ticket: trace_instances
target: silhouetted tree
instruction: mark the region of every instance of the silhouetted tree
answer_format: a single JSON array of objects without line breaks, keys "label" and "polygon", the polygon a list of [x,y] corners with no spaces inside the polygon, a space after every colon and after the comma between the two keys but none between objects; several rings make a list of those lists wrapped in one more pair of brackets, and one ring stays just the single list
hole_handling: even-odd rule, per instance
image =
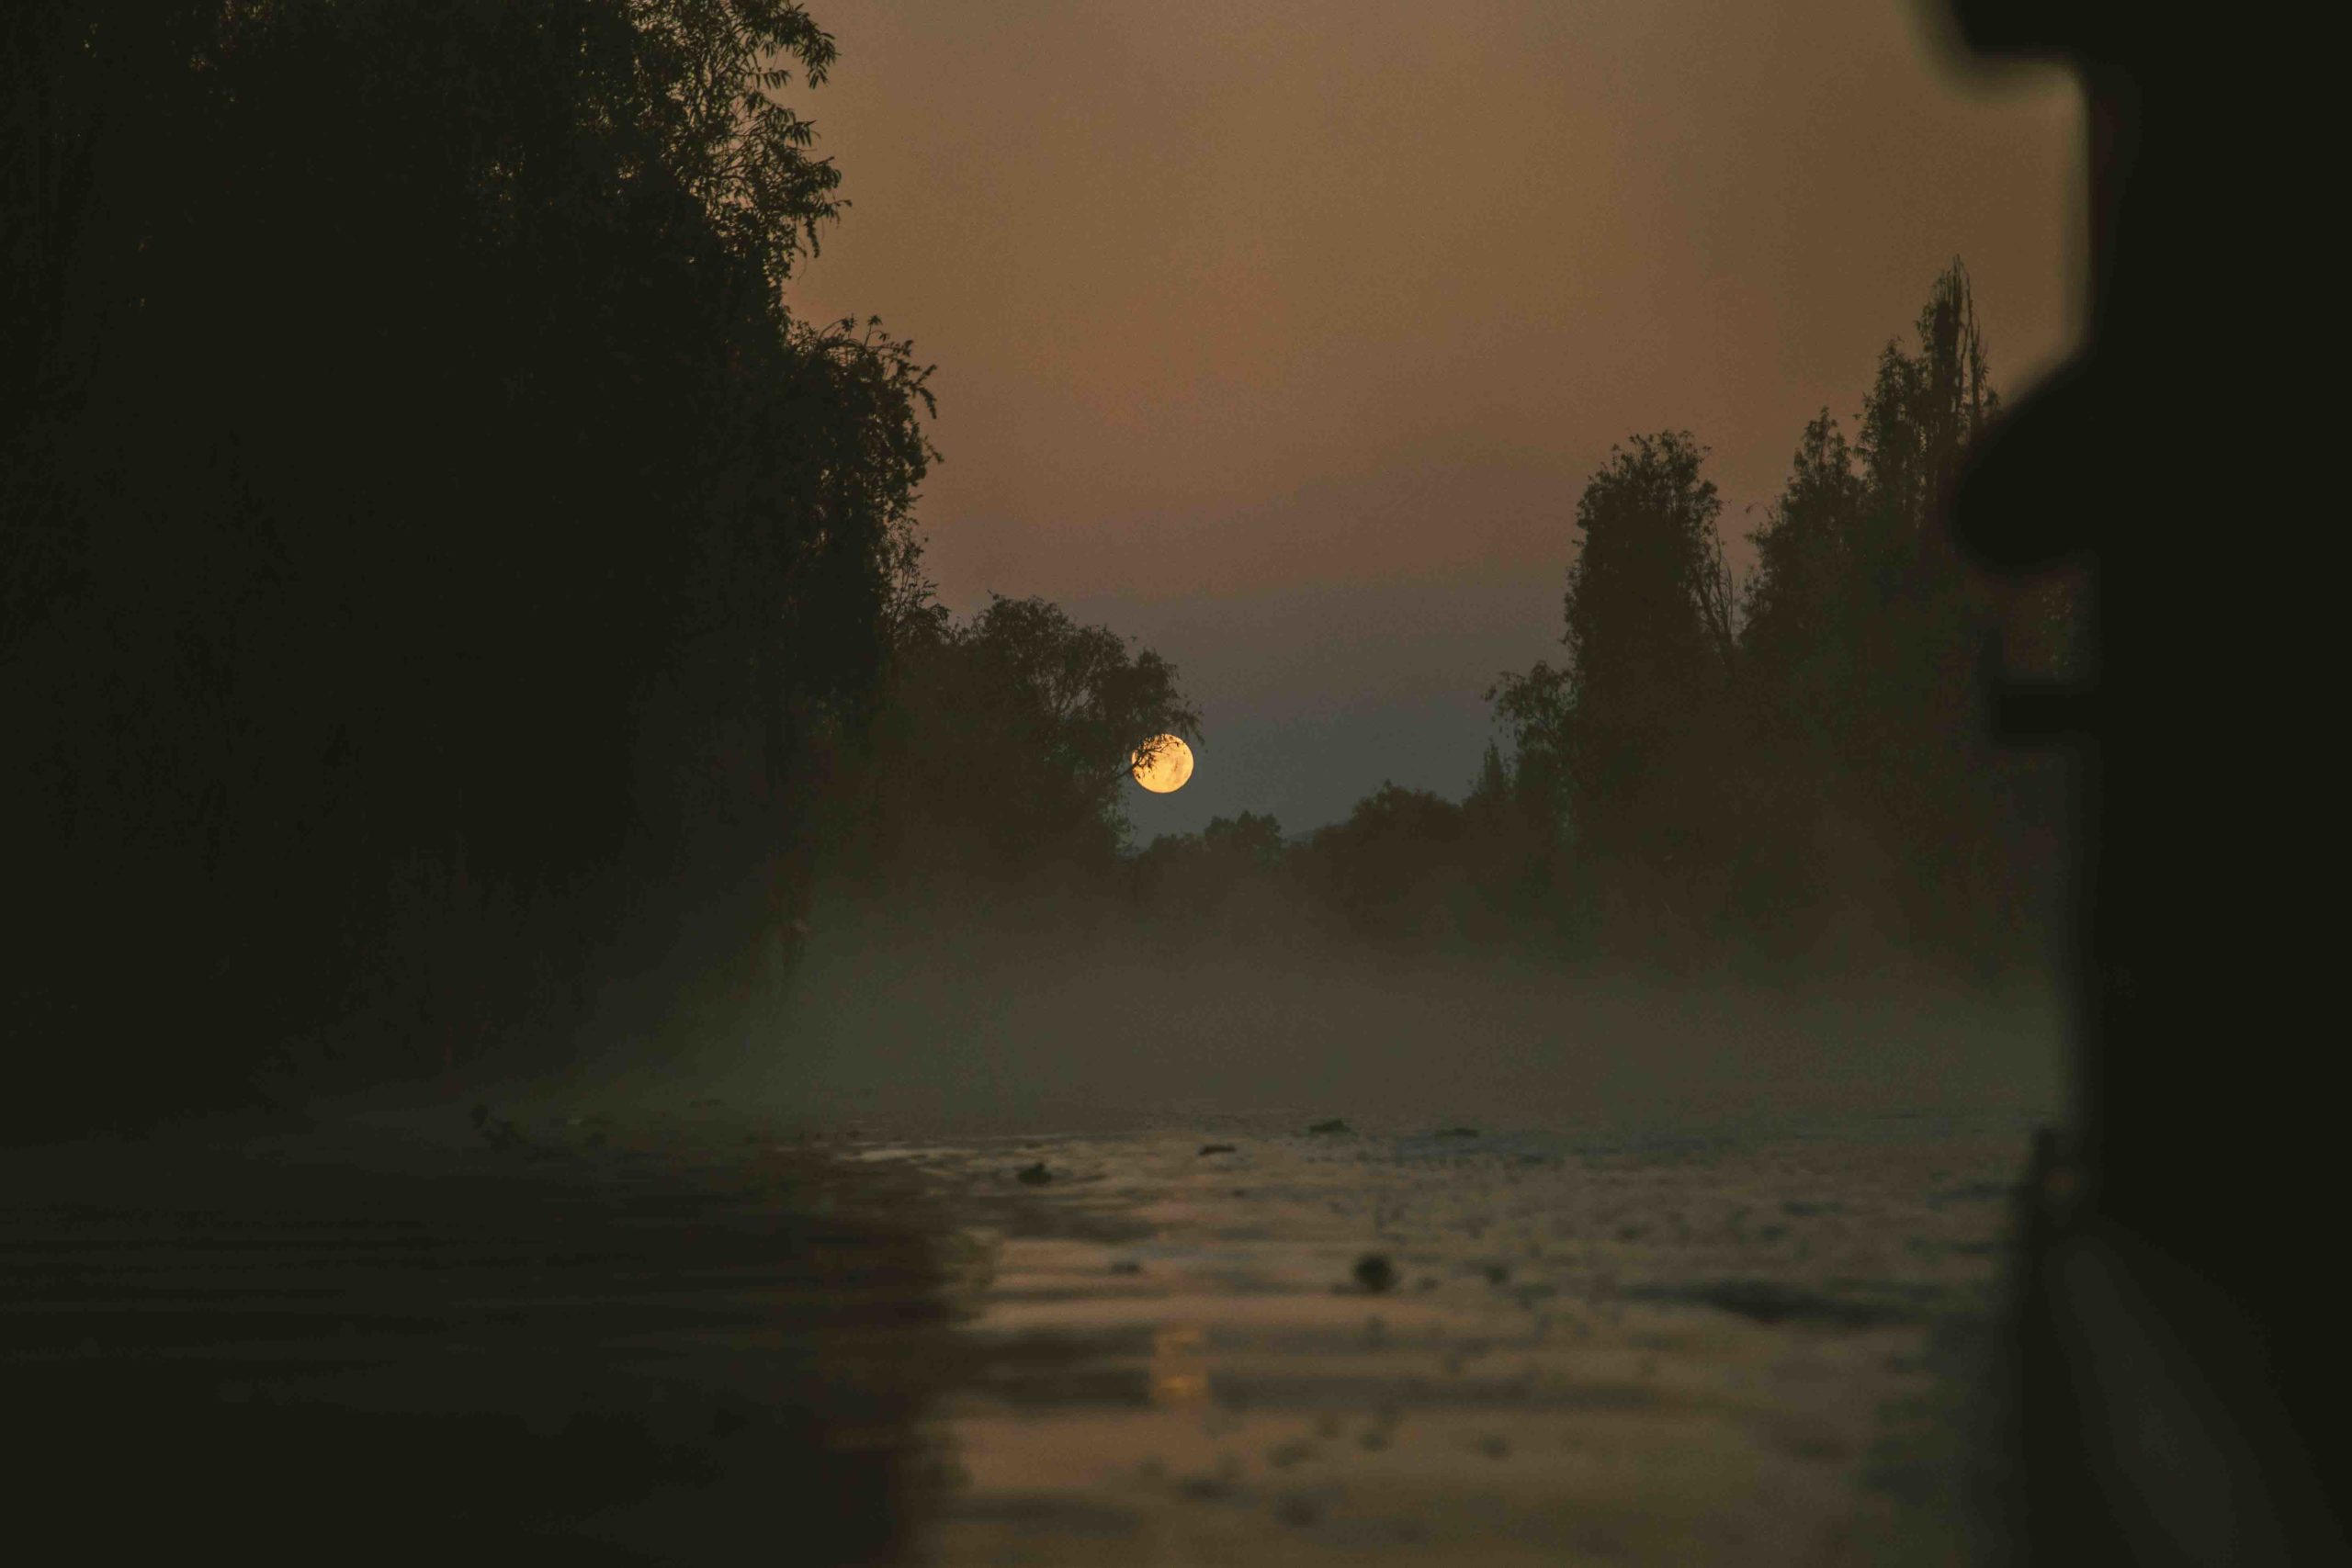
[{"label": "silhouetted tree", "polygon": [[947,873],[1015,877],[1054,869],[1098,878],[1111,873],[1128,833],[1123,798],[1137,751],[1161,734],[1198,738],[1199,714],[1182,694],[1170,663],[1105,627],[1081,626],[1047,601],[995,597],[967,623],[919,613],[910,618],[871,741],[844,766],[836,807],[854,826],[841,859],[844,874],[862,880],[927,879]]},{"label": "silhouetted tree", "polygon": [[1549,709],[1555,718],[1565,685],[1547,666],[1540,665],[1524,676],[1508,676],[1487,694],[1513,728],[1513,755],[1508,761],[1498,745],[1490,741],[1462,807],[1464,826],[1464,853],[1477,897],[1470,919],[1476,934],[1485,940],[1542,942],[1552,934],[1558,892],[1574,879],[1567,860],[1561,782],[1564,777],[1555,724],[1547,727],[1539,709]]},{"label": "silhouetted tree", "polygon": [[1279,864],[1285,847],[1279,821],[1272,815],[1244,811],[1236,818],[1213,818],[1200,835],[1204,848],[1210,854],[1223,857],[1257,872],[1272,871]]},{"label": "silhouetted tree", "polygon": [[1838,422],[1825,410],[1806,425],[1781,494],[1754,536],[1758,565],[1749,581],[1741,645],[1746,705],[1744,778],[1751,832],[1744,910],[1766,944],[1792,956],[1809,948],[1838,911],[1890,898],[1884,853],[1864,824],[1872,818],[1849,761],[1846,735],[1853,724],[1866,618],[1876,602],[1861,565],[1867,489]]},{"label": "silhouetted tree", "polygon": [[1701,474],[1704,453],[1685,432],[1637,436],[1597,472],[1579,499],[1576,517],[1583,538],[1564,597],[1566,662],[1555,694],[1526,682],[1506,690],[1507,712],[1545,720],[1548,705],[1557,704],[1557,744],[1579,863],[1594,891],[1620,907],[1612,924],[1628,931],[1635,919],[1663,932],[1704,924],[1717,913],[1730,803],[1724,770],[1736,631],[1731,587],[1716,530],[1720,503],[1714,484]]},{"label": "silhouetted tree", "polygon": [[0,717],[11,733],[0,807],[27,844],[19,896],[45,912],[20,1002],[62,1084],[97,1081],[79,1053],[168,1036],[180,1043],[136,1076],[159,1102],[233,1089],[260,1054],[382,1035],[378,1068],[435,1065],[539,1010],[652,893],[703,905],[751,869],[790,881],[806,848],[809,727],[854,722],[881,669],[907,517],[926,464],[924,370],[888,337],[792,321],[776,288],[839,209],[837,175],[778,92],[829,67],[833,45],[799,6],[771,0],[264,0],[151,6],[134,22],[85,0],[32,0],[0,22],[6,111],[0,130]]},{"label": "silhouetted tree", "polygon": [[1526,672],[1505,672],[1483,694],[1510,738],[1513,750],[1506,767],[1510,793],[1523,814],[1544,829],[1547,839],[1565,840],[1572,833],[1570,777],[1567,767],[1568,725],[1573,689],[1568,671],[1540,660]]},{"label": "silhouetted tree", "polygon": [[1749,584],[1741,649],[1759,680],[1785,694],[1792,718],[1824,732],[1837,721],[1835,694],[1852,678],[1853,601],[1861,578],[1858,565],[1866,490],[1838,422],[1824,409],[1805,428],[1782,493],[1753,536],[1758,563]]},{"label": "silhouetted tree", "polygon": [[1385,781],[1380,788],[1358,802],[1345,820],[1316,831],[1302,849],[1301,876],[1307,889],[1337,913],[1344,929],[1370,940],[1421,945],[1450,940],[1461,932],[1472,891],[1462,852],[1466,829],[1462,807],[1426,790],[1408,789]]},{"label": "silhouetted tree", "polygon": [[1783,495],[1757,536],[1759,561],[1741,643],[1758,713],[1757,787],[1760,843],[1781,901],[1815,908],[1859,901],[1911,939],[1971,948],[2008,921],[2020,873],[2003,843],[2018,803],[2018,768],[1989,748],[1980,705],[1996,604],[1957,557],[1939,512],[1968,447],[1997,410],[1966,271],[1957,261],[1937,281],[1917,321],[1916,351],[1888,344],[1863,408],[1860,440],[1850,447],[1826,412],[1807,427]]},{"label": "silhouetted tree", "polygon": [[1304,897],[1289,849],[1274,817],[1245,811],[1236,818],[1215,817],[1199,833],[1161,835],[1128,861],[1129,886],[1143,915],[1154,923],[1153,941],[1162,948],[1245,944],[1261,953],[1269,943],[1308,942],[1321,933],[1323,913]]}]

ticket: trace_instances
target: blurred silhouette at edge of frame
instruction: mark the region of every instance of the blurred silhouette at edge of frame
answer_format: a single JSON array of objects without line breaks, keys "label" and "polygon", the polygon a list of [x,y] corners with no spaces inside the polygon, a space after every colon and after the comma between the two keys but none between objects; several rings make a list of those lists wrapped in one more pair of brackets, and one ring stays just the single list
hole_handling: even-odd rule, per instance
[{"label": "blurred silhouette at edge of frame", "polygon": [[2019,403],[1983,445],[1952,501],[1959,539],[1983,567],[2010,576],[2087,566],[2097,620],[2096,675],[2078,689],[1999,688],[1996,723],[2015,742],[2071,746],[2076,763],[2069,987],[2075,1061],[2071,1126],[2040,1134],[2022,1186],[2012,1329],[2012,1521],[2025,1559],[2048,1563],[2352,1562],[2324,1454],[2346,1398],[2344,1333],[2332,1275],[2340,1112],[2325,1093],[2324,926],[2304,911],[2341,804],[2323,798],[2324,772],[2297,761],[2341,705],[2326,689],[2333,584],[2294,457],[2324,454],[2333,402],[2293,390],[2309,367],[2330,364],[2315,173],[2319,106],[2308,39],[2260,11],[2228,14],[2086,0],[1947,0],[1963,42],[1980,57],[2060,59],[2078,73],[2088,110],[2089,296],[2083,351]]}]

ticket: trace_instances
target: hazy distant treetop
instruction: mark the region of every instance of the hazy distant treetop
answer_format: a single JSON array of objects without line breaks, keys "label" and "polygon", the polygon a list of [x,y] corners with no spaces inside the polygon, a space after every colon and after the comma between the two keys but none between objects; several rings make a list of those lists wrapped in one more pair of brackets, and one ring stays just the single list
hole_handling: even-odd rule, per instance
[{"label": "hazy distant treetop", "polygon": [[1975,316],[1971,282],[1963,264],[1957,257],[1937,278],[1916,322],[1917,351],[1907,354],[1892,339],[1883,349],[1873,387],[1865,402],[1856,446],[1876,499],[1902,531],[1916,532],[1928,526],[1966,449],[1998,411],[1998,397],[1990,385],[1986,341]]},{"label": "hazy distant treetop", "polygon": [[1830,633],[1829,618],[1838,608],[1856,547],[1854,531],[1865,500],[1863,481],[1855,468],[1851,448],[1838,421],[1825,408],[1805,427],[1782,492],[1752,536],[1759,562],[1748,583],[1743,644],[1747,654],[1781,667],[1814,653]]},{"label": "hazy distant treetop", "polygon": [[989,604],[958,636],[1002,705],[999,716],[1022,741],[1080,780],[1124,781],[1136,750],[1162,733],[1198,739],[1201,716],[1177,689],[1174,667],[1155,650],[1136,648],[1105,626],[1080,626],[1057,606],[1039,598],[1010,599],[992,594]]},{"label": "hazy distant treetop", "polygon": [[1408,788],[1385,779],[1379,788],[1358,801],[1343,822],[1319,829],[1314,838],[1327,843],[1348,842],[1360,844],[1391,839],[1412,842],[1446,841],[1459,836],[1462,829],[1462,807],[1426,789]]},{"label": "hazy distant treetop", "polygon": [[1136,750],[1163,733],[1197,740],[1201,716],[1181,691],[1172,664],[1104,626],[1080,625],[1058,606],[1041,599],[997,596],[966,622],[951,618],[913,583],[907,585],[887,697],[871,737],[866,786],[853,792],[846,806],[866,822],[867,855],[877,870],[963,868],[993,875],[1058,866],[1108,868],[1126,840],[1125,795]]},{"label": "hazy distant treetop", "polygon": [[1685,430],[1632,436],[1590,479],[1578,500],[1576,518],[1584,541],[1570,572],[1565,604],[1570,669],[1579,687],[1611,675],[1603,669],[1622,657],[1652,663],[1662,658],[1677,663],[1729,655],[1732,632],[1730,596],[1715,524],[1722,509],[1717,487],[1701,473],[1707,451]]},{"label": "hazy distant treetop", "polygon": [[1284,842],[1279,822],[1272,815],[1244,811],[1237,818],[1213,818],[1201,834],[1203,843],[1211,850],[1238,856],[1261,866],[1271,867],[1282,857]]}]

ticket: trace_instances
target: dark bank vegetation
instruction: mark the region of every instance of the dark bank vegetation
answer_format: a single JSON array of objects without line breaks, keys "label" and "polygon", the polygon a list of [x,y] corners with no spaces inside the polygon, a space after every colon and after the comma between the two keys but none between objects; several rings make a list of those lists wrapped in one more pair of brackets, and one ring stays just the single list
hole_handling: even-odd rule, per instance
[{"label": "dark bank vegetation", "polygon": [[737,998],[800,983],[820,936],[1046,931],[1050,945],[1111,924],[1148,946],[1169,942],[1689,963],[1732,949],[1768,965],[1829,963],[1841,929],[1982,967],[2026,940],[2052,781],[1981,743],[1976,676],[2005,607],[1966,576],[1934,517],[1960,451],[1994,410],[1962,274],[1939,283],[1915,352],[1888,348],[1852,443],[1826,417],[1808,429],[1749,583],[1730,581],[1701,448],[1680,433],[1634,439],[1577,503],[1562,662],[1504,677],[1492,695],[1510,745],[1490,750],[1463,801],[1385,785],[1304,840],[1252,813],[1138,849],[1123,815],[1132,749],[1163,731],[1198,739],[1201,720],[1165,660],[1035,599],[998,599],[959,622],[923,582],[913,510],[930,463],[928,368],[876,323],[803,321],[781,290],[846,203],[794,99],[834,65],[833,43],[800,6],[772,0],[177,0],[128,21],[89,0],[28,0],[0,24],[0,819],[8,824],[10,1119],[20,1127],[127,1122],[241,1101],[257,1082],[350,1086],[571,1053],[633,975],[651,1021],[685,976]]},{"label": "dark bank vegetation", "polygon": [[913,548],[910,512],[927,465],[925,368],[878,327],[796,320],[778,289],[839,209],[838,175],[782,93],[824,76],[834,47],[800,7],[775,0],[184,0],[128,12],[79,0],[28,0],[0,21],[6,140],[0,146],[0,718],[6,719],[12,1105],[39,1118],[206,1103],[275,1065],[398,1077],[461,1063],[524,1028],[554,1034],[590,1005],[594,975],[652,951],[681,910],[728,909],[722,927],[776,917],[803,880],[822,741],[871,709]]}]

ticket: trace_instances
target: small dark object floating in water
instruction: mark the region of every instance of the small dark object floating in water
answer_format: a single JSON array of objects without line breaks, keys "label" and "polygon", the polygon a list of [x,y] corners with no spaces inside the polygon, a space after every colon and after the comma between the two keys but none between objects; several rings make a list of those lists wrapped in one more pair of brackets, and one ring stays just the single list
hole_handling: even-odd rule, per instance
[{"label": "small dark object floating in water", "polygon": [[1317,1135],[1351,1134],[1351,1130],[1343,1119],[1333,1118],[1311,1124],[1307,1129],[1308,1134]]},{"label": "small dark object floating in water", "polygon": [[1475,1138],[1480,1135],[1479,1130],[1472,1127],[1457,1126],[1441,1130],[1432,1135],[1438,1138]]},{"label": "small dark object floating in water", "polygon": [[1110,1271],[1114,1274],[1125,1275],[1140,1275],[1143,1271],[1143,1267],[1139,1261],[1124,1259],[1112,1262]]},{"label": "small dark object floating in water", "polygon": [[1485,1277],[1490,1284],[1500,1285],[1506,1282],[1510,1275],[1508,1267],[1498,1264],[1487,1264],[1482,1270]]},{"label": "small dark object floating in water", "polygon": [[1199,1150],[1197,1157],[1218,1154],[1238,1152],[1236,1146],[1230,1144],[1215,1143],[1203,1145]]},{"label": "small dark object floating in water", "polygon": [[1355,1280],[1365,1291],[1377,1293],[1386,1292],[1394,1286],[1397,1277],[1396,1269],[1386,1256],[1380,1254],[1367,1254],[1358,1259],[1352,1270]]},{"label": "small dark object floating in water", "polygon": [[1041,1161],[1019,1169],[1016,1175],[1018,1180],[1027,1185],[1042,1185],[1049,1182],[1054,1179],[1052,1173],[1045,1163]]}]

